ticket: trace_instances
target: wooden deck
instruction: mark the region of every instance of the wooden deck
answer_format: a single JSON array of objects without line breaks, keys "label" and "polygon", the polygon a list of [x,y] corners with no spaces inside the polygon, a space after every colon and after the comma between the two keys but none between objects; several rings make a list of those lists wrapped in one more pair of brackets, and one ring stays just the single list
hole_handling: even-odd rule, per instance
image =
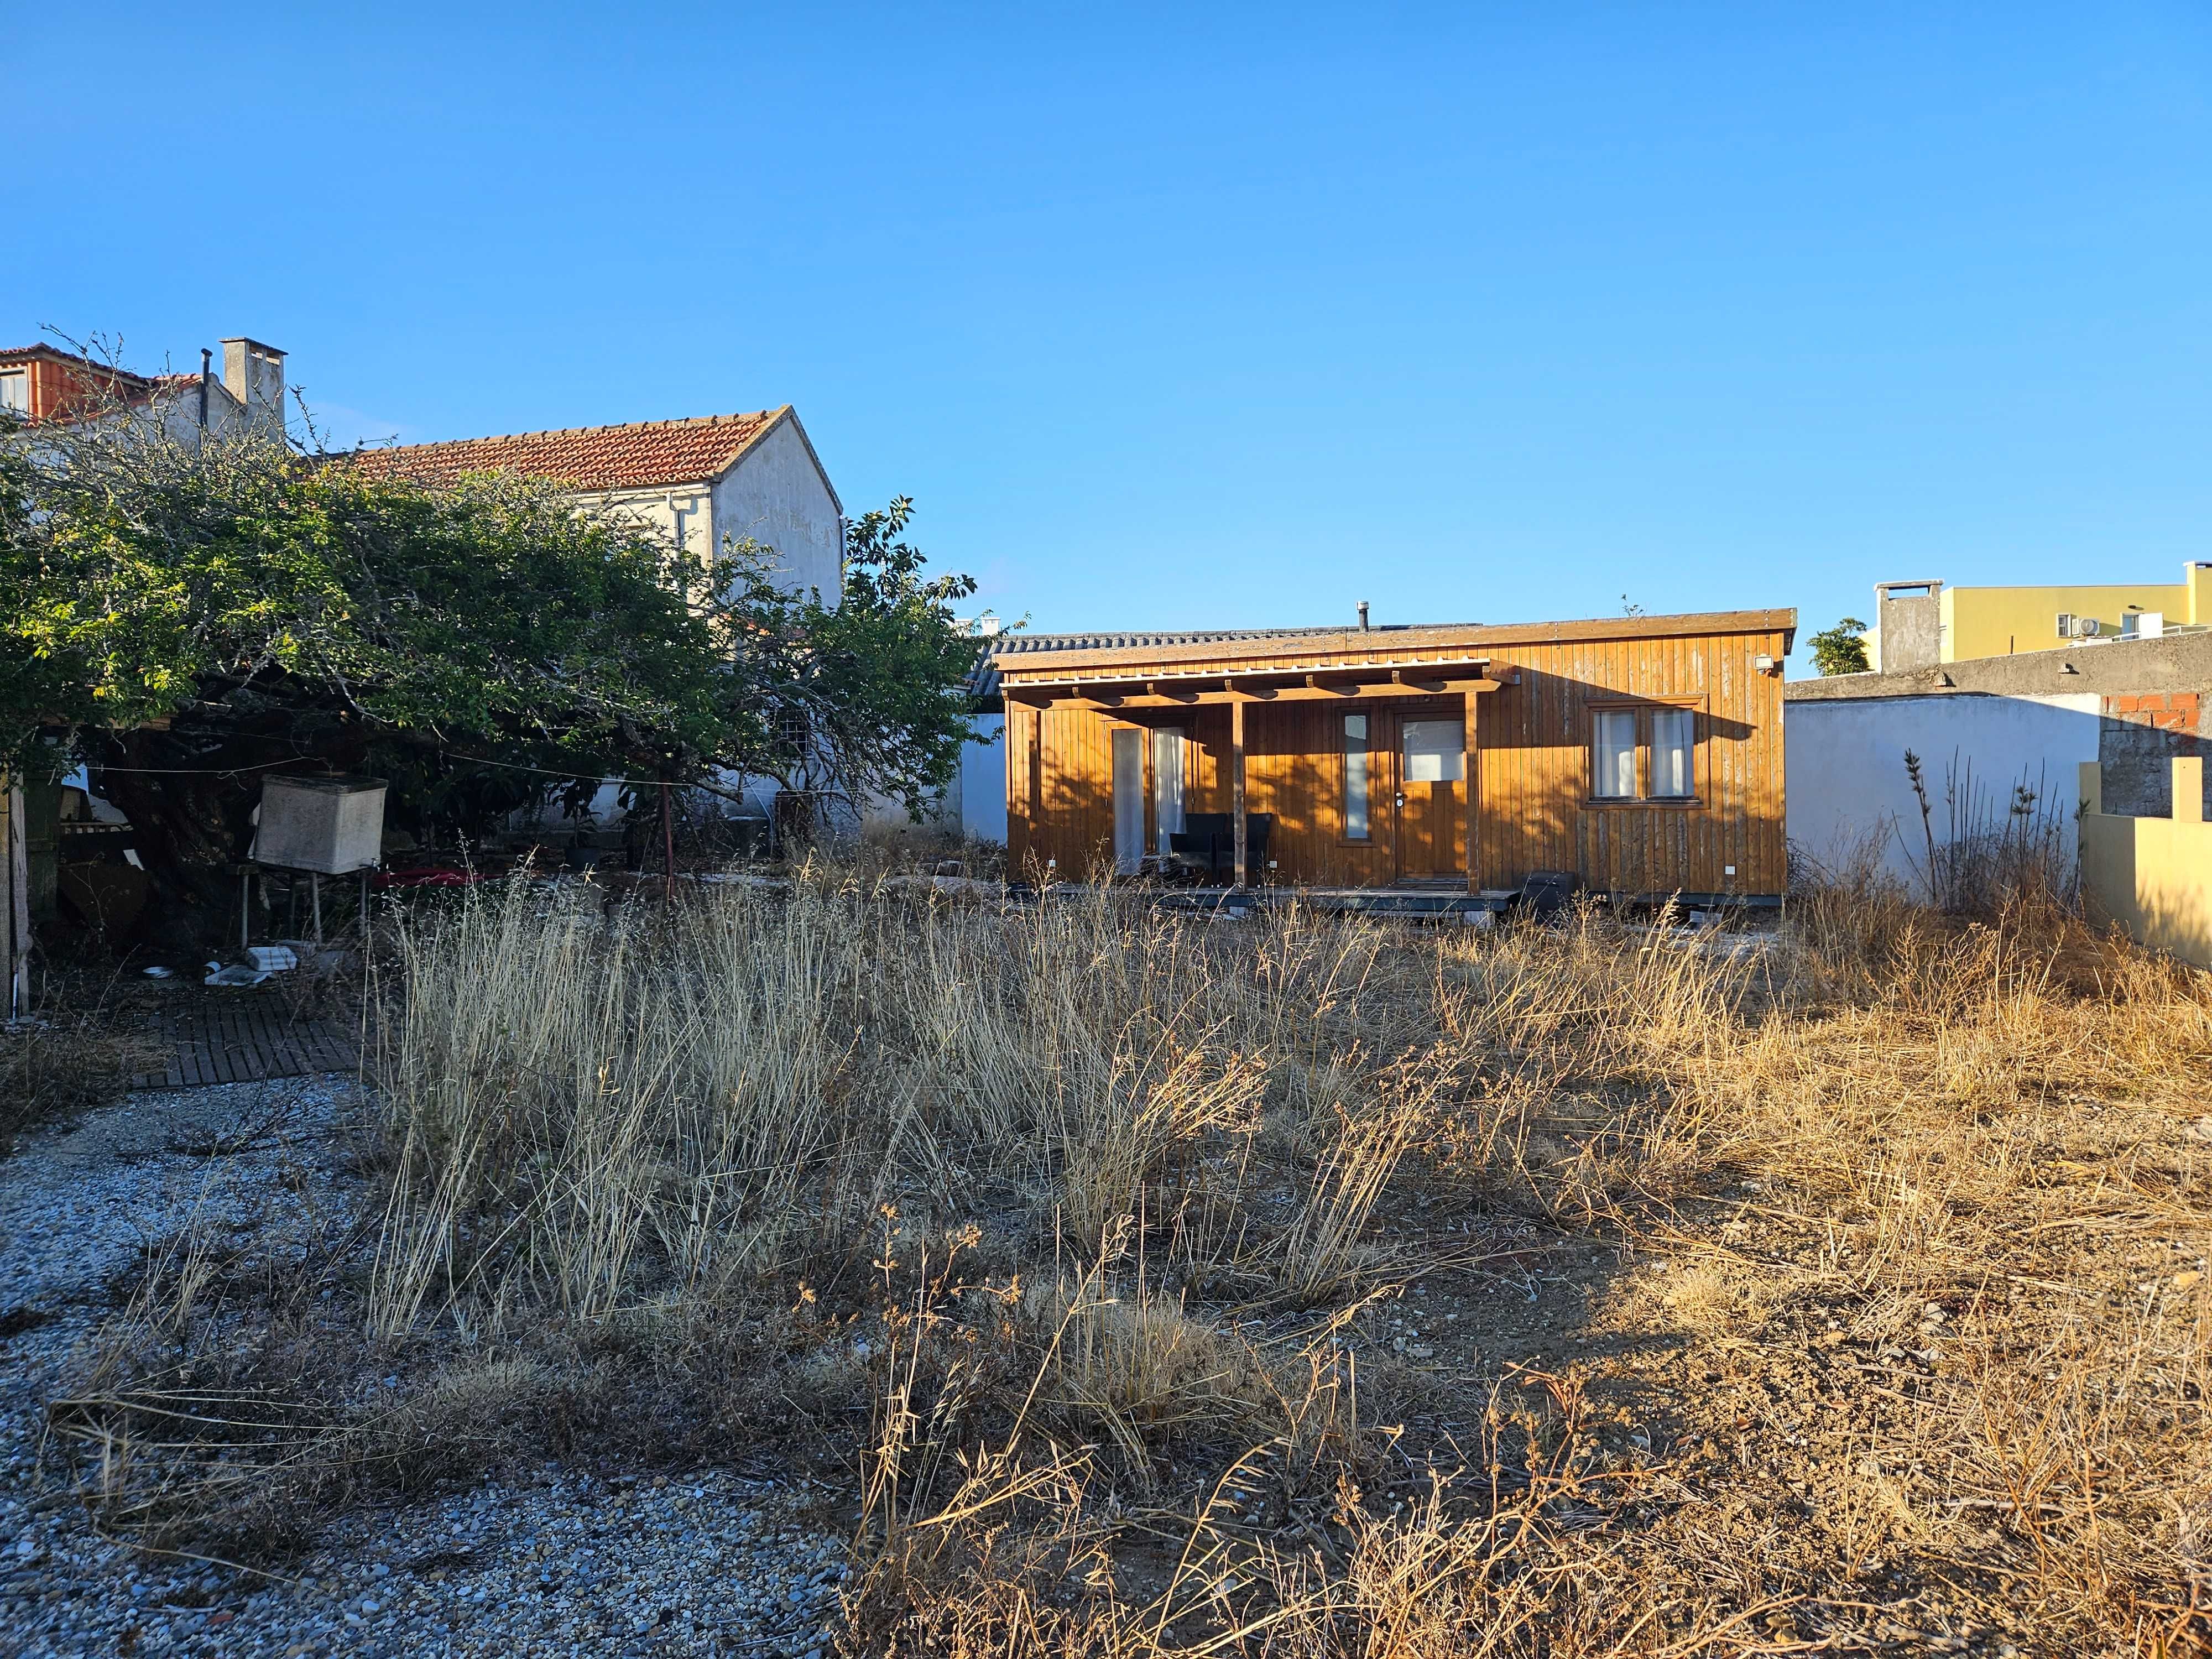
[{"label": "wooden deck", "polygon": [[276,1000],[243,996],[228,1006],[198,1006],[165,1012],[156,1017],[157,1030],[174,1046],[174,1055],[165,1070],[134,1075],[130,1086],[135,1090],[174,1089],[358,1069],[359,1060],[354,1030],[339,1022],[327,1019],[294,1021]]},{"label": "wooden deck", "polygon": [[[1317,911],[1431,919],[1455,917],[1471,923],[1477,915],[1499,916],[1510,911],[1519,890],[1490,888],[1471,895],[1455,884],[1409,883],[1382,887],[1301,888],[1267,886],[1241,890],[1212,887],[1160,890],[1152,902],[1160,908],[1207,912],[1297,907]],[[1591,895],[1623,910],[1656,909],[1672,903],[1677,909],[1762,910],[1779,908],[1778,896],[1699,893]]]}]

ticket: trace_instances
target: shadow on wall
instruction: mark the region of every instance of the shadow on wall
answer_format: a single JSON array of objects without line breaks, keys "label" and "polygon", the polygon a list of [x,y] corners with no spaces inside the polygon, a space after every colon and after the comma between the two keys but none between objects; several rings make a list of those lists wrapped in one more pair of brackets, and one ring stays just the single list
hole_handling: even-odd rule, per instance
[{"label": "shadow on wall", "polygon": [[[1786,716],[1787,825],[1794,855],[1827,868],[1843,867],[1869,845],[1879,843],[1883,870],[1923,895],[1929,891],[1930,829],[1940,866],[1944,846],[2018,835],[2020,790],[2033,797],[2030,814],[2069,821],[2080,808],[2079,781],[2083,765],[2102,765],[2106,811],[2153,819],[2171,814],[2172,759],[2198,757],[2208,746],[2203,738],[2178,727],[2179,714],[2156,710],[2166,724],[2106,714],[2104,699],[2094,694],[2032,698],[1957,692],[1925,696],[1791,702]],[[1929,818],[1905,757],[1918,756]],[[2075,857],[2069,836],[2064,860]]]},{"label": "shadow on wall", "polygon": [[2201,756],[2175,757],[2169,763],[2171,798],[2183,804],[2180,812],[2166,817],[2104,811],[2100,768],[2093,763],[2081,768],[2079,786],[2086,807],[2079,821],[2082,890],[2094,917],[2121,924],[2138,942],[2203,967],[2212,967],[2212,828],[2203,808],[2203,767]]}]

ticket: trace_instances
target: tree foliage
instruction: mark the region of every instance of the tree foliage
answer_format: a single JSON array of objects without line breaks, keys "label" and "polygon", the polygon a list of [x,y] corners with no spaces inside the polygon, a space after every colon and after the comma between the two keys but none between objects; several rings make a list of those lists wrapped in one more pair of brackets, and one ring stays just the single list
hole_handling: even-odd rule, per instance
[{"label": "tree foliage", "polygon": [[1870,663],[1863,635],[1869,625],[1858,619],[1846,617],[1832,628],[1813,635],[1808,641],[1818,672],[1825,677],[1870,672]]},{"label": "tree foliage", "polygon": [[973,579],[959,574],[927,575],[924,555],[899,538],[912,515],[912,498],[902,496],[848,526],[842,597],[834,604],[815,592],[793,600],[749,570],[739,628],[757,643],[777,716],[767,757],[757,763],[797,790],[860,787],[898,801],[918,817],[926,792],[948,782],[957,769],[971,707],[967,683],[975,663],[975,643],[953,620],[951,603],[975,592]]},{"label": "tree foliage", "polygon": [[897,538],[912,511],[905,497],[854,525],[846,593],[793,595],[776,586],[767,551],[749,543],[726,546],[703,568],[647,525],[580,508],[554,484],[500,475],[439,487],[369,476],[337,458],[301,456],[272,434],[213,435],[187,442],[118,410],[100,420],[0,433],[0,765],[49,775],[82,757],[168,862],[217,863],[240,856],[258,771],[303,759],[392,772],[424,802],[463,814],[495,812],[563,778],[580,796],[606,775],[717,786],[732,774],[919,805],[957,766],[972,651],[949,606],[974,586],[963,577],[926,575],[922,555]]}]

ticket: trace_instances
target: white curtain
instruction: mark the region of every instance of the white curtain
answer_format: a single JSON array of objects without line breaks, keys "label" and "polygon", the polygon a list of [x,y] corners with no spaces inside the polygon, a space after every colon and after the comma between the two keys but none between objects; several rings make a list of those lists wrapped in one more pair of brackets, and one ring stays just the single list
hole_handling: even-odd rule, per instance
[{"label": "white curtain", "polygon": [[1461,781],[1464,769],[1464,726],[1461,720],[1407,720],[1403,724],[1404,782],[1452,782]]},{"label": "white curtain", "polygon": [[1650,793],[1656,797],[1692,797],[1696,792],[1694,772],[1694,713],[1689,709],[1665,708],[1655,711],[1652,717],[1652,776]]},{"label": "white curtain", "polygon": [[1156,727],[1152,733],[1154,818],[1158,852],[1164,856],[1170,852],[1170,835],[1182,832],[1184,826],[1183,731],[1179,727]]},{"label": "white curtain", "polygon": [[1343,833],[1347,840],[1361,841],[1370,838],[1369,801],[1370,788],[1368,716],[1362,714],[1344,715],[1344,766],[1345,788]]},{"label": "white curtain", "polygon": [[1115,728],[1111,734],[1113,782],[1114,848],[1117,870],[1125,875],[1136,872],[1142,860],[1144,839],[1143,732],[1133,727]]},{"label": "white curtain", "polygon": [[1603,710],[1595,715],[1595,769],[1594,794],[1601,798],[1633,798],[1637,794],[1636,757],[1636,716],[1633,710]]}]

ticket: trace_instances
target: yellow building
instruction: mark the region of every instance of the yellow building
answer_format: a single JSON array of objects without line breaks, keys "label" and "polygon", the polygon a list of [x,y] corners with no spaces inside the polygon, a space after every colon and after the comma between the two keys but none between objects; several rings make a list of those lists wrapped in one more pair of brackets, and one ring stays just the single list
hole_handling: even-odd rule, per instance
[{"label": "yellow building", "polygon": [[2212,562],[2191,562],[2178,583],[1953,587],[1932,580],[1877,584],[1876,623],[1867,636],[1874,668],[1897,672],[1952,662],[2051,649],[2087,640],[2134,637],[2212,628]]}]

